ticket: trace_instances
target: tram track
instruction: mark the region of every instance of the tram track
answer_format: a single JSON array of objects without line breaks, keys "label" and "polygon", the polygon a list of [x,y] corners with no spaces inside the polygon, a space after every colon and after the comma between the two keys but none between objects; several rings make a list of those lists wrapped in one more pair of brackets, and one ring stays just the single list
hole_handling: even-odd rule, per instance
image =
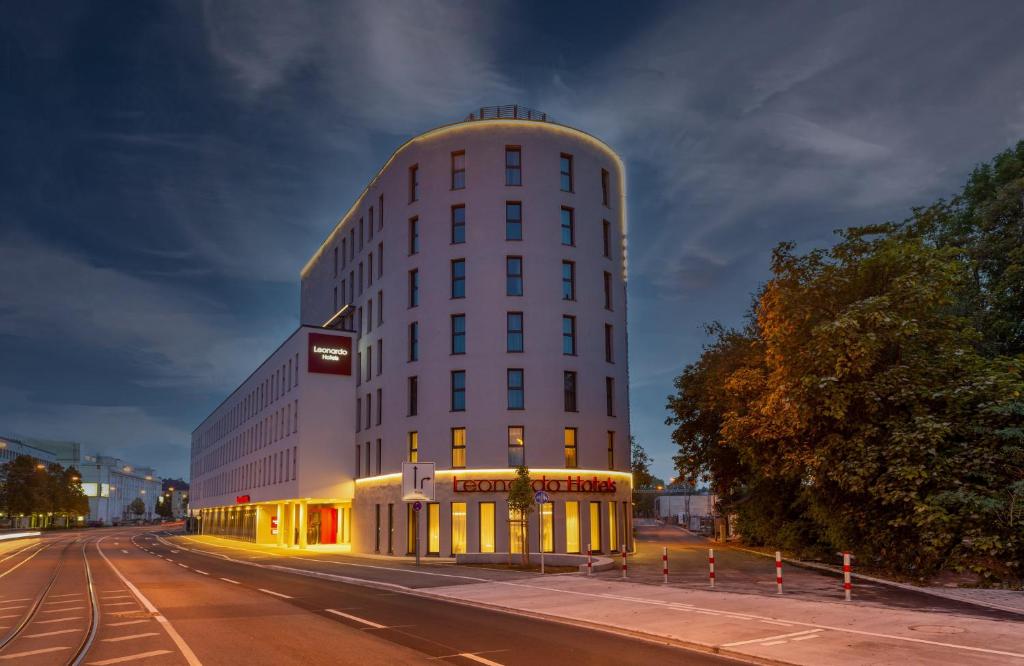
[{"label": "tram track", "polygon": [[[42,591],[37,595],[30,607],[9,632],[0,639],[0,655],[23,634],[25,630],[38,615],[41,607],[48,597],[64,566],[68,550],[79,540],[77,538],[67,543]],[[9,573],[22,564],[28,561],[33,555],[3,573]],[[41,548],[35,554],[42,552]]]}]

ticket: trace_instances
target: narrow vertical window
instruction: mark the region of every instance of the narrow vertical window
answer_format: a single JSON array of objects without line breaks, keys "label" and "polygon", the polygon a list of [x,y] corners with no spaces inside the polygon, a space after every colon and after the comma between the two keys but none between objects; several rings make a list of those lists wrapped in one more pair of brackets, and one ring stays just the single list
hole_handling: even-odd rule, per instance
[{"label": "narrow vertical window", "polygon": [[374,274],[374,256],[373,252],[369,252],[367,256],[367,286],[372,286],[373,282]]},{"label": "narrow vertical window", "polygon": [[376,449],[377,453],[376,460],[376,474],[379,475],[381,474],[382,466],[382,439],[378,438],[376,441]]},{"label": "narrow vertical window", "polygon": [[482,553],[494,553],[496,548],[495,539],[495,502],[479,502],[479,551]]},{"label": "narrow vertical window", "polygon": [[464,502],[451,502],[451,551],[452,555],[467,553],[467,504]]},{"label": "narrow vertical window", "polygon": [[589,530],[590,542],[587,547],[595,551],[600,553],[602,549],[601,528],[601,503],[598,501],[591,501],[589,511]]},{"label": "narrow vertical window", "polygon": [[412,431],[408,433],[408,462],[418,462],[418,431]]},{"label": "narrow vertical window", "polygon": [[580,553],[580,514],[579,516],[580,504],[578,501],[565,501],[566,553]]},{"label": "narrow vertical window", "polygon": [[408,253],[413,256],[419,252],[419,232],[418,217],[411,217],[408,222]]},{"label": "narrow vertical window", "polygon": [[355,287],[356,283],[355,278],[355,274],[354,270],[350,270],[349,275],[349,294],[348,303],[354,303],[355,299]]},{"label": "narrow vertical window", "polygon": [[339,262],[338,258],[339,254],[337,245],[333,249],[333,277],[336,279],[338,276]]},{"label": "narrow vertical window", "polygon": [[575,468],[578,466],[577,461],[577,429],[574,427],[566,427],[564,430],[564,452],[565,466],[568,468]]},{"label": "narrow vertical window", "polygon": [[377,344],[377,375],[380,376],[383,371],[383,339],[378,337]]},{"label": "narrow vertical window", "polygon": [[378,266],[377,275],[378,279],[383,277],[383,241],[378,243],[377,253],[378,257],[377,266]]},{"label": "narrow vertical window", "polygon": [[419,188],[418,169],[418,165],[409,166],[409,199],[410,203],[417,201],[419,198]]},{"label": "narrow vertical window", "polygon": [[562,206],[561,211],[561,244],[568,246],[575,246],[575,240],[574,209]]},{"label": "narrow vertical window", "polygon": [[361,462],[362,458],[361,453],[361,445],[356,443],[355,454],[355,476],[358,478],[362,476],[361,469]]},{"label": "narrow vertical window", "polygon": [[456,299],[465,298],[466,268],[466,263],[464,259],[451,260],[451,298]]},{"label": "narrow vertical window", "polygon": [[614,378],[610,377],[606,377],[605,382],[607,416],[615,416]]},{"label": "narrow vertical window", "polygon": [[365,236],[365,223],[364,218],[361,217],[359,220],[359,249],[361,252],[364,246]]},{"label": "narrow vertical window", "polygon": [[567,412],[577,412],[577,373],[573,371],[566,371],[563,373],[564,395],[564,410]]},{"label": "narrow vertical window", "polygon": [[525,465],[525,457],[524,426],[509,426],[507,430],[508,448],[508,467],[516,467]]},{"label": "narrow vertical window", "polygon": [[364,288],[364,263],[361,261],[358,266],[358,294],[362,295]]},{"label": "narrow vertical window", "polygon": [[560,189],[564,192],[573,192],[573,159],[572,155],[563,153],[560,157]]},{"label": "narrow vertical window", "polygon": [[416,307],[419,305],[419,276],[418,269],[409,270],[408,286],[409,296],[409,308]]},{"label": "narrow vertical window", "polygon": [[418,334],[419,330],[418,326],[418,322],[412,322],[409,324],[408,347],[408,361],[413,362],[418,361],[419,338]]},{"label": "narrow vertical window", "polygon": [[507,369],[507,408],[511,410],[520,410],[524,409],[525,396],[524,395],[524,371],[521,369]]},{"label": "narrow vertical window", "polygon": [[451,154],[451,190],[465,189],[465,151],[458,151]]},{"label": "narrow vertical window", "polygon": [[[366,393],[365,428],[368,429],[371,427],[372,406],[372,393]],[[369,443],[367,443],[367,467],[369,471]]]},{"label": "narrow vertical window", "polygon": [[[376,388],[376,402],[375,425],[380,426],[382,422],[382,407],[383,403],[382,398],[382,388]],[[379,474],[379,468],[378,471]]]},{"label": "narrow vertical window", "polygon": [[605,169],[601,169],[601,176],[602,202],[604,206],[610,206],[610,177],[609,172]]},{"label": "narrow vertical window", "polygon": [[377,325],[379,326],[383,324],[383,314],[384,310],[383,305],[383,295],[382,290],[378,290],[377,297],[378,308]]},{"label": "narrow vertical window", "polygon": [[336,313],[338,310],[338,288],[336,285],[333,289],[333,311]]},{"label": "narrow vertical window", "polygon": [[428,554],[435,555],[439,555],[440,551],[440,505],[437,503],[429,503],[427,506],[427,546]]},{"label": "narrow vertical window", "polygon": [[466,429],[463,427],[451,428],[451,464],[452,468],[466,468]]},{"label": "narrow vertical window", "polygon": [[519,353],[524,351],[524,321],[522,312],[507,312],[507,352],[512,353]]},{"label": "narrow vertical window", "polygon": [[602,223],[603,256],[607,258],[611,258],[611,223],[607,220],[603,220]]},{"label": "narrow vertical window", "polygon": [[465,371],[460,370],[451,372],[451,411],[465,411],[466,405],[465,395],[466,391],[466,378]]},{"label": "narrow vertical window", "polygon": [[348,244],[346,238],[342,238],[341,257],[342,267],[346,266],[348,253],[347,248]]},{"label": "narrow vertical window", "polygon": [[507,296],[522,296],[524,291],[523,286],[523,262],[522,257],[516,256],[510,256],[506,258],[506,292]]},{"label": "narrow vertical window", "polygon": [[604,324],[604,336],[605,358],[606,362],[610,363],[614,363],[613,348],[613,326],[610,324]]},{"label": "narrow vertical window", "polygon": [[418,376],[410,376],[408,379],[408,401],[407,416],[416,416],[418,413]]},{"label": "narrow vertical window", "polygon": [[368,240],[372,240],[374,233],[374,209],[371,205],[368,210]]},{"label": "narrow vertical window", "polygon": [[573,316],[563,316],[562,332],[563,346],[563,355],[576,355],[576,318]]},{"label": "narrow vertical window", "polygon": [[608,502],[608,513],[609,543],[609,552],[615,552],[618,548],[618,515],[615,502]]},{"label": "narrow vertical window", "polygon": [[522,184],[521,163],[521,148],[517,146],[507,146],[505,152],[505,180],[507,186],[519,186]]},{"label": "narrow vertical window", "polygon": [[461,244],[466,242],[466,228],[465,205],[458,205],[451,208],[451,244]]},{"label": "narrow vertical window", "polygon": [[373,299],[368,299],[367,304],[366,333],[372,332],[373,324]]},{"label": "narrow vertical window", "polygon": [[384,222],[384,195],[380,194],[378,198],[378,223],[379,229],[383,230]]},{"label": "narrow vertical window", "polygon": [[613,310],[612,295],[612,275],[608,272],[604,272],[603,275],[604,299],[604,308],[608,310]]},{"label": "narrow vertical window", "polygon": [[349,261],[354,260],[356,248],[355,229],[353,224],[349,231]]},{"label": "narrow vertical window", "polygon": [[505,226],[506,236],[506,240],[513,241],[518,241],[522,240],[522,206],[520,202],[506,202],[505,209],[506,222]]},{"label": "narrow vertical window", "polygon": [[539,514],[541,538],[541,551],[549,553],[554,552],[554,506],[552,502],[544,502],[539,509]]},{"label": "narrow vertical window", "polygon": [[466,336],[466,318],[464,314],[451,315],[451,354],[465,354]]},{"label": "narrow vertical window", "polygon": [[562,261],[562,296],[563,300],[575,300],[576,295],[575,290],[575,266],[574,262],[568,261]]}]

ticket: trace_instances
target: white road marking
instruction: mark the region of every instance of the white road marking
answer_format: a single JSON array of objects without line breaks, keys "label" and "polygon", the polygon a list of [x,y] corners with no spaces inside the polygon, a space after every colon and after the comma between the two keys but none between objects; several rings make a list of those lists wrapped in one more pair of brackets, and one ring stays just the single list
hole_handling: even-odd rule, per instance
[{"label": "white road marking", "polygon": [[25,635],[24,638],[37,638],[50,636],[69,633],[76,633],[82,630],[79,629],[67,629],[63,630],[57,630],[48,632],[33,634]]},{"label": "white road marking", "polygon": [[155,636],[159,634],[156,632],[149,632],[132,635],[101,639],[105,642],[117,642],[136,639],[144,637]]},{"label": "white road marking", "polygon": [[0,619],[7,619],[19,617],[21,616],[18,614],[12,614],[10,615],[6,615],[0,616]]},{"label": "white road marking", "polygon": [[355,621],[359,622],[377,629],[383,629],[387,628],[386,626],[349,614],[333,609],[324,609],[329,613]]},{"label": "white road marking", "polygon": [[477,655],[472,653],[461,653],[457,655],[489,666],[502,666],[502,664],[493,661]]},{"label": "white road marking", "polygon": [[121,552],[125,554],[128,554],[128,551],[124,549],[121,549]]},{"label": "white road marking", "polygon": [[787,640],[775,640],[777,641],[772,641],[764,643],[759,644],[765,646],[772,646],[782,644],[784,644],[788,642]]},{"label": "white road marking", "polygon": [[78,606],[80,607],[70,607],[58,609],[47,610],[39,611],[42,613],[60,613],[84,609],[85,607]]},{"label": "white road marking", "polygon": [[13,659],[58,651],[71,649],[71,647],[63,646],[61,647],[52,647],[4,655],[0,655],[0,659]]},{"label": "white road marking", "polygon": [[202,575],[210,575],[206,572],[201,570],[195,569],[194,570],[195,572]]},{"label": "white road marking", "polygon": [[23,608],[27,605],[24,604],[19,604],[21,605],[7,606],[0,608],[0,612],[4,611],[15,610]]},{"label": "white road marking", "polygon": [[69,604],[72,603],[79,603],[79,601],[75,600],[66,600],[64,601],[50,601],[46,602],[48,606],[49,605]]},{"label": "white road marking", "polygon": [[799,641],[818,638],[821,637],[817,634],[810,634],[812,635],[808,635],[797,637],[790,640],[794,641]]},{"label": "white road marking", "polygon": [[141,623],[148,622],[148,619],[140,619],[138,620],[131,620],[113,623],[107,623],[106,627],[107,626],[113,627],[118,626],[124,626]]},{"label": "white road marking", "polygon": [[3,604],[24,601],[30,601],[33,599],[31,598],[20,598],[16,599],[5,599],[1,601],[0,600],[0,604]]},{"label": "white road marking", "polygon": [[178,566],[188,569],[189,567],[186,565],[182,563],[178,563]]},{"label": "white road marking", "polygon": [[288,599],[292,599],[294,597],[280,593],[270,590],[262,588],[257,588],[262,592],[279,597]]},{"label": "white road marking", "polygon": [[71,617],[36,621],[35,624],[48,624],[61,622],[75,620],[84,619],[80,616],[73,616]]},{"label": "white road marking", "polygon": [[13,566],[0,574],[0,578],[4,577],[20,567],[36,556],[48,546],[44,546],[38,549],[30,555]]},{"label": "white road marking", "polygon": [[113,664],[121,663],[170,653],[172,651],[166,650],[156,650],[147,652],[130,655],[98,661],[89,662],[87,663],[93,666],[107,666]]},{"label": "white road marking", "polygon": [[760,622],[779,626],[790,627],[794,625],[790,623],[780,622],[769,620],[760,620]]},{"label": "white road marking", "polygon": [[111,599],[125,597],[131,597],[132,595],[127,592],[120,592],[118,593],[104,593],[103,598],[106,599]]},{"label": "white road marking", "polygon": [[56,594],[48,595],[54,598],[70,597],[77,596],[81,596],[81,593],[67,593],[63,594]]},{"label": "white road marking", "polygon": [[769,636],[753,639],[723,644],[719,647],[732,647],[755,643],[761,643],[764,641],[772,641],[772,640],[788,638],[801,635],[817,633],[823,630],[820,629],[813,629],[779,635]]},{"label": "white road marking", "polygon": [[170,551],[172,554],[176,554],[179,553],[179,550],[173,549]]},{"label": "white road marking", "polygon": [[238,585],[241,584],[237,581],[231,579],[225,578],[220,578],[220,580],[234,584]]}]

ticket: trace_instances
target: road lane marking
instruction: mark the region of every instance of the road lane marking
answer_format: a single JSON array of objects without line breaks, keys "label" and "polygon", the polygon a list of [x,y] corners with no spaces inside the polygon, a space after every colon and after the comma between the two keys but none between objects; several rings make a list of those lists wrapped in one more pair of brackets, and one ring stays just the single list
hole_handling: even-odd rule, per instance
[{"label": "road lane marking", "polygon": [[195,569],[194,570],[195,572],[202,575],[209,575],[209,573],[201,570]]},{"label": "road lane marking", "polygon": [[112,599],[124,597],[128,597],[133,596],[127,592],[119,592],[117,593],[104,593],[103,596],[104,599]]},{"label": "road lane marking", "polygon": [[787,640],[775,640],[777,641],[772,641],[759,644],[762,646],[772,646],[782,644],[784,644],[788,642]]},{"label": "road lane marking", "polygon": [[172,651],[166,650],[155,650],[152,651],[103,660],[89,662],[87,663],[93,666],[106,666],[114,664],[156,656],[170,653]]},{"label": "road lane marking", "polygon": [[38,549],[30,555],[13,566],[1,573],[0,574],[0,578],[2,578],[20,567],[35,557],[44,550],[48,546],[44,546]]},{"label": "road lane marking", "polygon": [[173,549],[170,551],[172,554],[176,554],[179,553],[179,550]]},{"label": "road lane marking", "polygon": [[81,593],[67,593],[63,594],[52,594],[48,596],[55,598],[70,597],[77,596],[81,596]]},{"label": "road lane marking", "polygon": [[9,603],[24,601],[30,601],[33,599],[31,598],[19,598],[17,599],[5,599],[1,601],[0,600],[0,605],[4,604]]},{"label": "road lane marking", "polygon": [[21,615],[19,614],[12,614],[10,615],[4,615],[0,616],[0,619],[8,619],[12,618],[21,617]]},{"label": "road lane marking", "polygon": [[723,644],[719,647],[732,647],[755,643],[760,643],[765,644],[764,641],[771,641],[809,634],[813,634],[823,631],[820,629],[814,629],[765,637]]},{"label": "road lane marking", "polygon": [[232,584],[238,585],[241,584],[237,581],[231,579],[225,578],[220,578],[220,580],[231,583]]},{"label": "road lane marking", "polygon": [[288,599],[292,599],[294,597],[284,594],[280,593],[270,590],[262,588],[257,588],[262,592],[279,597]]},{"label": "road lane marking", "polygon": [[61,622],[75,620],[84,619],[80,616],[71,616],[73,617],[62,618],[47,620],[40,620],[35,622],[35,624],[48,624]]},{"label": "road lane marking", "polygon": [[[135,585],[131,583],[109,559],[100,547],[101,538],[96,544],[96,549],[111,569],[120,580],[126,586],[161,625],[176,645],[190,666],[201,666],[201,662],[173,626]],[[104,662],[92,662],[100,666],[107,663],[119,663],[115,661],[108,660]],[[145,656],[153,656],[165,652],[149,653]],[[122,662],[130,658],[120,658]],[[138,655],[131,658],[142,658]]]},{"label": "road lane marking", "polygon": [[760,620],[760,622],[779,626],[790,627],[794,625],[790,623],[780,622],[769,620]]},{"label": "road lane marking", "polygon": [[504,666],[497,662],[493,661],[472,653],[461,653],[456,656],[458,656],[478,662],[484,664],[488,666]]},{"label": "road lane marking", "polygon": [[70,607],[58,609],[47,610],[39,611],[42,613],[60,613],[84,609],[85,607],[80,606],[78,607]]},{"label": "road lane marking", "polygon": [[355,621],[359,622],[377,629],[386,629],[386,626],[334,609],[324,609],[329,613]]},{"label": "road lane marking", "polygon": [[111,623],[107,623],[106,627],[107,626],[113,627],[118,626],[124,626],[131,625],[150,621],[147,619],[140,619],[138,620],[131,620],[119,622]]},{"label": "road lane marking", "polygon": [[0,607],[0,612],[4,611],[15,610],[23,608],[27,605],[21,604],[19,605]]},{"label": "road lane marking", "polygon": [[124,549],[121,549],[121,552],[125,554],[128,554],[128,551]]},{"label": "road lane marking", "polygon": [[821,637],[817,634],[810,634],[812,635],[807,635],[790,639],[793,641],[799,641],[818,638]]},{"label": "road lane marking", "polygon": [[64,650],[72,649],[66,645],[61,647],[52,647],[4,655],[0,655],[0,659],[13,659],[47,653]]},{"label": "road lane marking", "polygon": [[182,563],[178,563],[178,566],[188,569],[189,567],[186,565]]},{"label": "road lane marking", "polygon": [[101,639],[105,642],[117,642],[136,639],[146,637],[159,635],[157,632],[149,632],[132,635]]},{"label": "road lane marking", "polygon": [[66,629],[64,630],[57,630],[48,632],[33,634],[25,635],[24,638],[37,638],[69,633],[76,633],[82,631],[79,629]]},{"label": "road lane marking", "polygon": [[50,601],[46,602],[48,606],[49,605],[54,605],[74,603],[80,603],[79,601],[75,600],[67,600],[63,601]]}]

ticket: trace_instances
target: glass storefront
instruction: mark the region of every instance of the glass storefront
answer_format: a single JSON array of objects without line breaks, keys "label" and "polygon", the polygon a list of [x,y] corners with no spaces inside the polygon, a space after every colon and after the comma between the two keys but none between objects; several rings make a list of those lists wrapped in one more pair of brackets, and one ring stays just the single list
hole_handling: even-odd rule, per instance
[{"label": "glass storefront", "polygon": [[602,552],[601,527],[601,511],[600,502],[592,501],[590,504],[590,514],[589,518],[590,538],[589,546],[594,552]]},{"label": "glass storefront", "polygon": [[543,552],[554,552],[554,506],[552,502],[546,502],[540,505],[540,514],[542,541],[542,548]]},{"label": "glass storefront", "polygon": [[617,517],[618,513],[617,510],[616,501],[608,502],[609,553],[615,553],[618,549],[618,532],[617,528],[618,524]]},{"label": "glass storefront", "polygon": [[495,552],[495,502],[481,502],[479,505],[480,510],[479,523],[480,532],[479,545],[481,553],[491,553]]},{"label": "glass storefront", "polygon": [[580,547],[579,501],[565,501],[565,513],[566,517],[565,521],[566,535],[566,552],[571,553],[580,553]]},{"label": "glass storefront", "polygon": [[453,502],[451,505],[451,548],[452,554],[467,553],[467,506],[465,502]]},{"label": "glass storefront", "polygon": [[437,503],[431,503],[427,505],[428,513],[427,519],[428,525],[428,545],[427,550],[428,554],[436,555],[440,553],[440,505]]}]

